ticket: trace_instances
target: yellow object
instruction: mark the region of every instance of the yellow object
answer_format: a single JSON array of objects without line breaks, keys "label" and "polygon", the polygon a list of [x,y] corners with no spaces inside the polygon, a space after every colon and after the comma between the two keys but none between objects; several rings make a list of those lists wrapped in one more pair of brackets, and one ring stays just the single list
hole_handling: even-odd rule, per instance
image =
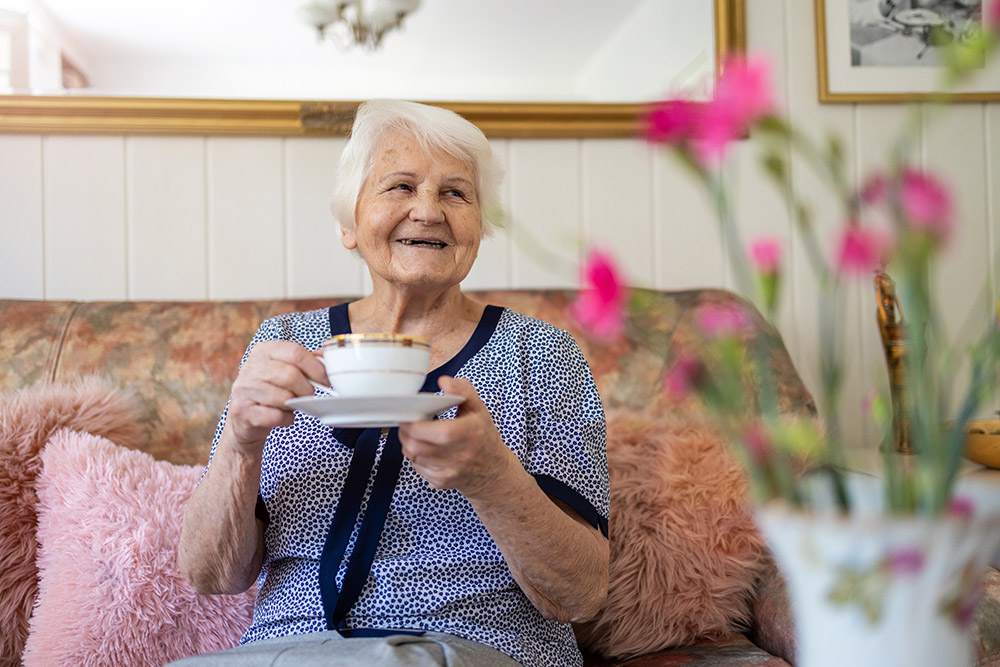
[{"label": "yellow object", "polygon": [[1000,419],[973,420],[969,424],[969,431],[966,437],[965,457],[974,462],[992,468],[1000,468]]}]

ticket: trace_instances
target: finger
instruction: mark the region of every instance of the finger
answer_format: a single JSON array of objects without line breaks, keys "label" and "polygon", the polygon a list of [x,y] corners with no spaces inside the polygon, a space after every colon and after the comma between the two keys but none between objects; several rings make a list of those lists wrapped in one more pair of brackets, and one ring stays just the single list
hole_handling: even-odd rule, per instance
[{"label": "finger", "polygon": [[285,398],[296,396],[308,396],[314,394],[310,379],[324,384],[328,382],[324,367],[311,353],[299,344],[286,341],[274,341],[260,344],[259,353],[253,357],[253,363],[245,364],[246,380],[270,384],[288,391],[291,395]]},{"label": "finger", "polygon": [[324,384],[328,382],[328,377],[325,367],[319,358],[323,353],[319,351],[310,351],[300,344],[282,341],[282,345],[273,347],[268,350],[271,359],[293,366],[298,369],[304,377]]},{"label": "finger", "polygon": [[478,410],[480,407],[485,408],[474,385],[467,379],[448,376],[441,376],[438,380],[439,387],[444,393],[460,396],[466,399],[463,403],[458,406],[458,415],[471,410]]},{"label": "finger", "polygon": [[[236,393],[241,401],[249,405],[259,405],[284,410],[286,401],[297,395],[285,386],[265,381],[249,383],[240,387]],[[311,386],[307,385],[309,389],[308,393],[312,395]]]},{"label": "finger", "polygon": [[400,424],[398,434],[401,442],[410,444],[412,448],[437,446],[454,440],[454,420],[430,420],[428,421],[405,423]]}]

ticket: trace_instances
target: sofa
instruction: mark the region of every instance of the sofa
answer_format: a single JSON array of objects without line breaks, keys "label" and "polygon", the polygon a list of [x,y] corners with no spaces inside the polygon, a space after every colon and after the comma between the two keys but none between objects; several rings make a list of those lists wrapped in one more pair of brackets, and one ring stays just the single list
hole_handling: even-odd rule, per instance
[{"label": "sofa", "polygon": [[[19,513],[0,534],[0,560],[18,564],[0,580],[0,664],[150,664],[232,644],[249,621],[253,590],[239,596],[196,596],[176,574],[173,546],[185,500],[207,459],[211,438],[246,346],[261,320],[278,313],[327,307],[345,298],[205,302],[0,300],[0,488],[0,511]],[[698,354],[703,343],[695,322],[697,310],[707,304],[740,306],[752,316],[744,344],[763,349],[777,379],[782,411],[815,416],[814,402],[798,375],[779,336],[750,305],[725,290],[671,291],[639,291],[623,338],[611,342],[588,338],[567,314],[573,290],[514,290],[471,293],[473,297],[546,320],[573,333],[589,361],[608,413],[609,467],[612,475],[611,592],[601,616],[576,628],[587,666],[744,665],[788,666],[794,655],[794,636],[781,580],[752,521],[745,481],[695,395],[666,392],[663,375],[674,360]],[[988,612],[997,615],[995,580],[988,580]],[[755,369],[746,369],[747,396],[755,398]],[[990,654],[995,646],[980,637],[980,654]]]}]

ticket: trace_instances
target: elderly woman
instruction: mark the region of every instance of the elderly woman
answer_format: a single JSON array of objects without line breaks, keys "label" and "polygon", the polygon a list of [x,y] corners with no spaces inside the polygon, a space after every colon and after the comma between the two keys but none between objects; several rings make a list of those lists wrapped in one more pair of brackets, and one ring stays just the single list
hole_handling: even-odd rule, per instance
[{"label": "elderly woman", "polygon": [[[588,365],[570,335],[543,322],[468,298],[459,287],[475,260],[484,231],[484,211],[494,210],[499,173],[487,140],[478,129],[451,111],[408,102],[380,100],[361,105],[339,166],[333,203],[344,246],[358,252],[369,268],[374,289],[367,297],[327,309],[279,316],[265,321],[249,346],[214,438],[210,463],[186,510],[178,557],[182,574],[202,593],[238,593],[258,582],[254,620],[237,648],[181,661],[186,664],[271,664],[279,654],[290,664],[319,665],[572,665],[582,662],[570,624],[596,615],[606,595],[608,583],[608,481],[603,410]],[[313,381],[326,384],[326,370],[313,354],[329,336],[350,333],[403,333],[432,340],[431,369],[422,390],[464,396],[464,403],[435,418],[390,429],[330,428],[285,406],[289,398],[314,395]]]}]

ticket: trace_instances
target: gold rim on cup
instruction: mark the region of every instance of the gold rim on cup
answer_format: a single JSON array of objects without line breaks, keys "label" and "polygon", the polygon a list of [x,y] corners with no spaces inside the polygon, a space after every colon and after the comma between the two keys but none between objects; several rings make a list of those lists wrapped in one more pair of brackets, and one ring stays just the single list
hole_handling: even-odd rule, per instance
[{"label": "gold rim on cup", "polygon": [[383,334],[379,333],[363,334],[341,334],[324,340],[322,344],[323,349],[328,346],[343,347],[365,343],[399,344],[403,347],[413,347],[430,349],[431,343],[427,339],[401,334]]}]

